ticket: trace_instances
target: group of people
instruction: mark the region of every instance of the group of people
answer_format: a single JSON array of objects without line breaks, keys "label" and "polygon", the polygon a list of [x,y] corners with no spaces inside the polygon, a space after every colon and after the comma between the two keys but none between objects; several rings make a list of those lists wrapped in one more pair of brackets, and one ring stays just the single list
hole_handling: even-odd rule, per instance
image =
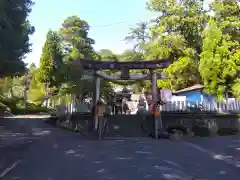
[{"label": "group of people", "polygon": [[[150,112],[154,116],[160,116],[160,106],[164,104],[161,100],[158,101],[154,103],[150,104],[148,104],[145,100],[141,99],[140,98],[138,105],[138,112],[136,113],[142,114],[146,114]],[[106,115],[109,115],[111,110],[110,107],[101,100],[98,100],[96,104],[92,106],[92,114],[97,117],[99,121],[104,120]],[[127,109],[129,108],[124,107]]]},{"label": "group of people", "polygon": [[[95,126],[94,129],[98,131],[99,135],[97,136],[101,139],[106,132],[107,134],[107,120],[106,115],[107,117],[110,113],[109,112],[109,106],[101,100],[98,100],[96,104],[93,106],[92,107],[92,112],[95,122],[94,121]],[[158,101],[150,105],[147,110],[147,103],[143,103],[143,101],[140,101],[138,105],[139,111],[139,113],[142,113],[143,120],[141,124],[142,129],[145,131],[146,128],[142,127],[144,126],[144,121],[148,119],[146,119],[148,113],[143,113],[145,110],[145,112],[149,112],[148,110],[151,110],[151,114],[155,124],[156,121],[154,121],[160,117],[160,107],[163,103],[162,101]],[[150,136],[154,136],[150,131],[149,134]],[[141,111],[143,112],[140,112]]]}]

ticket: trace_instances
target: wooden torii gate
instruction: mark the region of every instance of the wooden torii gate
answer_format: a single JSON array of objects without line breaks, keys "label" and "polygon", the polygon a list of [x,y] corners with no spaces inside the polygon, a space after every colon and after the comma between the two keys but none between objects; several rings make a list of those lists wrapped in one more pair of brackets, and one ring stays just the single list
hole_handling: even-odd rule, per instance
[{"label": "wooden torii gate", "polygon": [[[152,84],[152,98],[155,103],[158,99],[157,94],[157,79],[161,79],[162,75],[157,73],[155,70],[158,69],[163,69],[169,66],[171,63],[170,61],[166,59],[161,59],[163,60],[145,61],[138,61],[140,62],[132,61],[125,62],[111,61],[107,61],[85,60],[77,60],[73,61],[74,65],[79,65],[85,70],[89,70],[93,71],[94,83],[95,85],[93,97],[93,103],[95,103],[99,100],[100,96],[100,84],[101,78],[111,81],[112,80],[140,80],[147,79],[151,80]],[[129,74],[129,70],[133,70],[131,69],[148,69],[150,73],[146,74]],[[100,71],[103,70],[112,70],[117,70],[121,71],[121,75],[108,75]],[[94,117],[95,125],[97,121],[97,117]]]}]

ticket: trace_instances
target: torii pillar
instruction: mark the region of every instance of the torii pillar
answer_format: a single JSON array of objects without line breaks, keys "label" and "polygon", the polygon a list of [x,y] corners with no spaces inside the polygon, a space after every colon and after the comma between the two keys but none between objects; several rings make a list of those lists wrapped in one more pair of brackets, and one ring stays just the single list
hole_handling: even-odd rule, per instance
[{"label": "torii pillar", "polygon": [[[100,98],[100,87],[101,79],[97,74],[95,71],[94,76],[94,87],[93,96],[93,100],[92,102],[94,106],[95,106],[97,102]],[[96,114],[94,112],[93,121],[93,125],[95,130],[97,129],[98,125],[98,118]]]},{"label": "torii pillar", "polygon": [[[158,100],[157,94],[158,96],[157,89],[157,74],[155,70],[150,70],[151,75],[152,87],[152,97],[153,103],[156,103]],[[153,126],[154,134],[155,138],[158,139],[158,135],[159,123],[159,119],[160,118],[156,117],[155,116],[153,124],[154,128]]]}]

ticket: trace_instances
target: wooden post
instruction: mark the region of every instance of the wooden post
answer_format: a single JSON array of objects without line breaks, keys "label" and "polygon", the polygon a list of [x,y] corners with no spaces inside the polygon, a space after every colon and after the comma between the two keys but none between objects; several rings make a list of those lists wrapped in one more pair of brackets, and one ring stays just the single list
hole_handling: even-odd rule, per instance
[{"label": "wooden post", "polygon": [[[157,75],[155,71],[153,70],[151,70],[151,74],[152,86],[152,99],[154,104],[156,104],[157,100],[158,100],[157,95]],[[155,134],[154,134],[156,139],[158,139],[158,135],[159,123],[158,121],[159,119],[153,115],[154,117],[154,130]]]},{"label": "wooden post", "polygon": [[[94,82],[95,88],[94,86],[93,101],[93,105],[95,106],[97,102],[100,98],[100,77],[95,74],[94,78]],[[93,123],[94,125],[94,129],[96,130],[98,126],[98,118],[96,114],[94,113]]]}]

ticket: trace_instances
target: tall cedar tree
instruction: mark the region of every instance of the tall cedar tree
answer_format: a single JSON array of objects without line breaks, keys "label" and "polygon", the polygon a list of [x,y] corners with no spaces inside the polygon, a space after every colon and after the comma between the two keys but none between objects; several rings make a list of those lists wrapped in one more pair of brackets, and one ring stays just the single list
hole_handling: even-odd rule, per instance
[{"label": "tall cedar tree", "polygon": [[29,35],[33,34],[34,30],[33,25],[32,27],[27,19],[26,19],[31,10],[33,3],[31,0],[1,0],[0,3],[0,77],[9,76],[19,75],[25,72],[26,69],[23,60],[26,54],[30,52],[30,47],[31,45],[29,41]]}]

